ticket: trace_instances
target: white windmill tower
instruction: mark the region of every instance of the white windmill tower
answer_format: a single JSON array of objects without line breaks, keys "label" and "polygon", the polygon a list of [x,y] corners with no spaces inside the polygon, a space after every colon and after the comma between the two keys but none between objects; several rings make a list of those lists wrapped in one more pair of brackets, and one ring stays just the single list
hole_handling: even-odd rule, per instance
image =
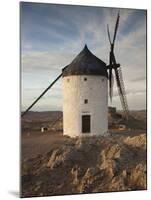
[{"label": "white windmill tower", "polygon": [[122,74],[121,66],[116,61],[114,53],[114,48],[115,42],[119,21],[119,14],[118,14],[112,42],[110,35],[108,26],[107,29],[110,45],[109,61],[109,65],[107,65],[101,60],[91,53],[86,45],[84,48],[76,58],[70,64],[63,68],[62,72],[43,92],[27,109],[22,115],[23,116],[30,110],[47,91],[57,82],[60,77],[63,77],[63,117],[64,135],[67,135],[71,137],[79,136],[94,135],[104,135],[108,130],[108,117],[107,119],[108,111],[108,80],[109,82],[109,94],[111,101],[113,94],[113,70],[115,73],[115,77],[122,107],[125,115],[126,119],[128,119],[129,113],[126,95]]},{"label": "white windmill tower", "polygon": [[62,72],[63,80],[63,119],[64,135],[67,135],[71,137],[79,136],[92,135],[103,135],[108,129],[108,120],[107,116],[108,110],[108,88],[107,69],[106,64],[90,52],[86,45],[80,53],[68,66],[64,68]]}]

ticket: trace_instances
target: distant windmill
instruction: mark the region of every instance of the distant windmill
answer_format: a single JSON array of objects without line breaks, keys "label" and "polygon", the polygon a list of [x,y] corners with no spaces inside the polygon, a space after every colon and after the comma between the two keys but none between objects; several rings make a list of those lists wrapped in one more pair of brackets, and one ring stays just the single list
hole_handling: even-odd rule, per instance
[{"label": "distant windmill", "polygon": [[60,77],[63,77],[63,118],[64,134],[72,137],[86,135],[102,135],[108,131],[108,80],[109,82],[109,93],[110,99],[112,102],[113,92],[113,70],[115,73],[115,77],[117,84],[118,91],[120,98],[122,106],[126,119],[128,119],[129,114],[128,107],[122,74],[121,67],[116,61],[114,53],[114,48],[117,31],[120,17],[118,12],[118,14],[114,32],[113,40],[112,42],[110,36],[109,27],[107,26],[108,37],[110,44],[109,65],[107,65],[93,54],[90,51],[86,44],[82,51],[78,55],[71,63],[62,69],[62,72],[43,92],[27,109],[22,115],[23,116],[30,110],[49,89],[58,81]]}]

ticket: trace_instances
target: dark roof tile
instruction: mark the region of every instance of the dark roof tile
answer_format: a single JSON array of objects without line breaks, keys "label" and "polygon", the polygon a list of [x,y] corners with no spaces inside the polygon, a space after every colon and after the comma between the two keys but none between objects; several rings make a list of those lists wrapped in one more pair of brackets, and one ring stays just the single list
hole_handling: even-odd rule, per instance
[{"label": "dark roof tile", "polygon": [[71,63],[62,70],[63,74],[63,78],[64,76],[77,75],[95,75],[108,76],[107,73],[107,68],[105,63],[101,60],[91,53],[86,44],[84,48]]}]

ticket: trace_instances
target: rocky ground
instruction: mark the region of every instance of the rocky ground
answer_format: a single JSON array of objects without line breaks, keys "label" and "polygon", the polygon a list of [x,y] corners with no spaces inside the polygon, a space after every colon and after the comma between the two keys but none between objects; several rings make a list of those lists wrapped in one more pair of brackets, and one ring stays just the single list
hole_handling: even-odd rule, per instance
[{"label": "rocky ground", "polygon": [[142,190],[146,189],[146,133],[140,133],[138,134],[113,134],[106,137],[87,137],[79,139],[80,138],[71,139],[67,137],[61,136],[63,142],[59,142],[59,145],[55,145],[56,141],[52,141],[54,145],[49,145],[41,154],[37,155],[36,153],[31,156],[24,156],[26,151],[23,150],[29,147],[23,145],[22,167],[21,172],[22,177],[21,181],[22,189],[21,196],[24,197],[69,194],[86,193],[105,192],[114,191],[137,190]]}]

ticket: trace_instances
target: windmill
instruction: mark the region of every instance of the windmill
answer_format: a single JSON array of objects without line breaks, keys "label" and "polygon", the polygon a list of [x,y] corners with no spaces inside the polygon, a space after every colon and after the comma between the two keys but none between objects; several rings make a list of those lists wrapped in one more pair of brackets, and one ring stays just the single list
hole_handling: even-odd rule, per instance
[{"label": "windmill", "polygon": [[[22,113],[22,117],[30,110],[55,83],[62,77],[63,79],[63,90],[64,95],[63,110],[64,128],[67,135],[71,136],[78,136],[83,133],[85,134],[89,133],[96,134],[100,132],[104,133],[108,131],[108,121],[107,117],[108,109],[108,81],[109,83],[109,93],[110,99],[112,102],[113,92],[113,72],[114,70],[118,91],[122,106],[126,119],[128,119],[128,107],[122,74],[121,67],[116,61],[114,53],[114,49],[116,36],[120,17],[118,12],[117,20],[115,26],[114,34],[112,42],[110,35],[109,28],[107,25],[107,31],[110,44],[109,65],[107,65],[93,54],[90,51],[86,44],[82,51],[78,55],[71,63],[62,69],[62,73],[52,82],[32,104]],[[80,133],[77,135],[78,131]]]}]

